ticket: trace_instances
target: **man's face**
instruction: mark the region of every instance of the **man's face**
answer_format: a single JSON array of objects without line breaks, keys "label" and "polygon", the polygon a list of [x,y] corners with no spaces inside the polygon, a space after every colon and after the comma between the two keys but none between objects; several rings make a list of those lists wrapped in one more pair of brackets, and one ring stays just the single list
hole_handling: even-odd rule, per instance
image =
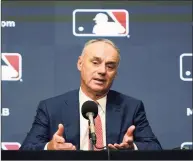
[{"label": "man's face", "polygon": [[86,88],[87,91],[91,91],[97,93],[107,93],[110,88],[117,73],[117,70],[119,62],[119,57],[117,52],[114,48],[114,47],[107,43],[101,42],[96,42],[92,44],[89,44],[86,48],[83,56],[80,56],[78,61],[77,66],[81,74],[81,88]]}]

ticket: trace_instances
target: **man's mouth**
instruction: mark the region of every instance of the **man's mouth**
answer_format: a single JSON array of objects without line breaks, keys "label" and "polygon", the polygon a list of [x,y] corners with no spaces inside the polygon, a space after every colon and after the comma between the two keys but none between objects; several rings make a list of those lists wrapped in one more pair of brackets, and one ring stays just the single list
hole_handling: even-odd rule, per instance
[{"label": "man's mouth", "polygon": [[106,81],[105,79],[95,78],[94,79],[97,83],[102,84]]}]

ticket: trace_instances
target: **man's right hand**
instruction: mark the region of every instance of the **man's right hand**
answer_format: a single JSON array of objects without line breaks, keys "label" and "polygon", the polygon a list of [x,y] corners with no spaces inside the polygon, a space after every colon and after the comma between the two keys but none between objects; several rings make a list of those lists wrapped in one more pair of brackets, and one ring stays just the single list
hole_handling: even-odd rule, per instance
[{"label": "man's right hand", "polygon": [[52,140],[48,143],[47,148],[47,150],[76,150],[76,148],[73,144],[65,142],[65,139],[63,138],[64,126],[61,124],[58,125],[58,129],[57,131],[53,136]]}]

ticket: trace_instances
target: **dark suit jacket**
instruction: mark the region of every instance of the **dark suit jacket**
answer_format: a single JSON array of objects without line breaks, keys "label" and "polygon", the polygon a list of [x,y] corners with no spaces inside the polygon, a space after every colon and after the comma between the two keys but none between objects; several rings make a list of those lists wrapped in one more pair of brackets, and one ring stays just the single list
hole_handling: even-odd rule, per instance
[{"label": "dark suit jacket", "polygon": [[[71,143],[75,145],[80,150],[80,127],[79,104],[79,90],[74,90],[59,96],[42,101],[40,103],[31,129],[24,141],[20,149],[23,150],[43,150],[47,142],[49,142],[58,128],[58,124],[62,123],[64,126],[64,133],[63,135],[66,141]],[[161,146],[157,139],[153,133],[146,117],[143,103],[140,101],[131,97],[124,95],[115,91],[110,90],[107,96],[106,117],[106,139],[107,143],[121,143],[124,135],[129,127],[133,125],[137,126],[134,132],[134,141],[137,146],[139,150],[160,150]]]}]

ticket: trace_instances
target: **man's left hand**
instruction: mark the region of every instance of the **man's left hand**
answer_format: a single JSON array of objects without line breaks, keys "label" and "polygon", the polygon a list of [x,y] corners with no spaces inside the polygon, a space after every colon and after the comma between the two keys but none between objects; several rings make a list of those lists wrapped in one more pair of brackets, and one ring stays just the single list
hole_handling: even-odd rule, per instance
[{"label": "man's left hand", "polygon": [[125,135],[124,135],[122,143],[118,144],[117,143],[113,144],[108,144],[108,147],[112,149],[134,149],[133,137],[133,133],[135,129],[135,126],[133,125],[129,127]]}]

